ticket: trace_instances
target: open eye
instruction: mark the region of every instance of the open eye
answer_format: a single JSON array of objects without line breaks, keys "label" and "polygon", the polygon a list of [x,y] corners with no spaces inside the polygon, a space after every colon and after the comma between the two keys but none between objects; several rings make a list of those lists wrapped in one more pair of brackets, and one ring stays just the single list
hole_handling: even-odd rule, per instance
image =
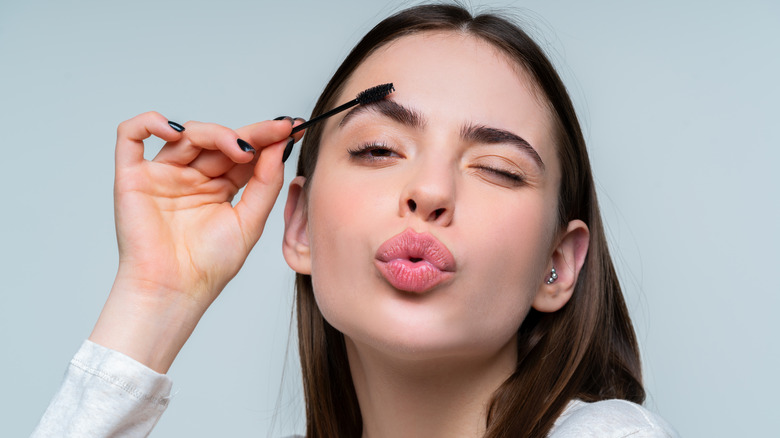
[{"label": "open eye", "polygon": [[354,159],[372,161],[380,161],[389,158],[401,157],[394,148],[382,143],[372,142],[361,145],[354,149],[349,150],[350,157]]}]

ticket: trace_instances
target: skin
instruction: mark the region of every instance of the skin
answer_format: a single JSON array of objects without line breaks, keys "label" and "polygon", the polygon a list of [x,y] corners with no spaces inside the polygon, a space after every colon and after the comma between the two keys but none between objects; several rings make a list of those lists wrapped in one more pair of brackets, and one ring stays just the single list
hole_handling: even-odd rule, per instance
[{"label": "skin", "polygon": [[[161,114],[150,111],[120,124],[117,131],[114,190],[116,227],[119,250],[119,269],[107,301],[89,339],[94,342],[123,353],[161,373],[165,373],[209,306],[238,271],[261,234],[266,220],[283,184],[282,152],[292,129],[290,121],[265,121],[235,131],[218,125],[187,121],[183,134],[173,130]],[[147,162],[143,157],[143,140],[153,135],[168,141],[155,159]],[[258,151],[254,153],[241,151],[236,142],[238,137],[248,141]],[[230,202],[241,186],[246,186],[240,202],[231,207]]]},{"label": "skin", "polygon": [[[285,256],[292,269],[312,276],[317,303],[326,320],[345,335],[352,375],[363,415],[365,437],[402,436],[480,436],[485,426],[485,409],[493,391],[515,370],[517,329],[531,308],[547,312],[559,310],[569,299],[587,250],[588,228],[579,220],[560,230],[555,220],[560,173],[549,115],[524,72],[488,44],[465,34],[426,33],[401,38],[375,52],[357,69],[347,83],[340,102],[375,84],[394,82],[396,90],[388,99],[414,111],[425,122],[412,127],[371,108],[329,120],[324,130],[319,160],[307,192],[300,176],[291,185],[286,212]],[[433,235],[453,253],[457,267],[451,280],[421,294],[401,291],[391,286],[374,265],[376,250],[384,241],[408,229]],[[511,132],[525,139],[541,158],[542,166],[529,151],[508,142],[489,143],[461,137],[464,126],[484,126]],[[553,264],[559,272],[559,280],[548,286],[545,281]],[[501,174],[520,175],[522,181]],[[356,154],[366,144],[374,147]]]},{"label": "skin", "polygon": [[[319,164],[306,192],[302,177],[291,182],[285,214],[284,256],[293,270],[313,276],[318,303],[329,322],[345,333],[350,365],[368,437],[399,436],[480,436],[485,424],[485,407],[492,393],[515,368],[515,331],[531,307],[550,313],[567,303],[587,252],[588,228],[575,220],[559,230],[555,224],[555,206],[560,175],[548,115],[522,71],[484,43],[461,34],[422,34],[403,38],[373,54],[350,78],[341,101],[349,100],[360,91],[380,83],[394,82],[397,90],[390,99],[415,110],[427,121],[422,127],[409,127],[367,110],[338,127],[341,116],[326,123]],[[183,134],[169,127],[164,116],[151,111],[122,123],[117,130],[115,197],[116,223],[120,257],[117,277],[89,340],[130,356],[160,373],[166,372],[205,311],[240,268],[258,239],[283,183],[281,156],[293,125],[288,121],[266,121],[235,130],[213,124],[186,122]],[[408,228],[433,235],[451,250],[457,267],[451,280],[423,293],[411,294],[393,289],[377,271],[373,259],[378,246]],[[459,136],[464,124],[485,125],[512,132],[528,141],[544,162],[543,171],[528,152],[511,145],[465,141]],[[143,140],[154,134],[168,142],[153,161],[143,159]],[[394,150],[352,154],[347,150],[379,140]],[[242,152],[235,143],[239,137],[250,143],[258,153]],[[543,283],[553,264],[560,277],[551,286]],[[236,206],[230,202],[241,186],[245,190]],[[522,183],[500,174],[507,171],[522,176]]]}]

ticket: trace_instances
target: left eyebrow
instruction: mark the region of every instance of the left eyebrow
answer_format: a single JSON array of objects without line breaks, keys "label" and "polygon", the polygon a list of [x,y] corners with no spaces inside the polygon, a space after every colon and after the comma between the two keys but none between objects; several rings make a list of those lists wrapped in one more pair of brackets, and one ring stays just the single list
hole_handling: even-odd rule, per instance
[{"label": "left eyebrow", "polygon": [[543,171],[545,166],[541,158],[535,149],[523,138],[511,132],[501,129],[480,125],[465,125],[461,131],[461,137],[468,141],[485,144],[510,144],[519,148],[526,153],[530,155]]}]

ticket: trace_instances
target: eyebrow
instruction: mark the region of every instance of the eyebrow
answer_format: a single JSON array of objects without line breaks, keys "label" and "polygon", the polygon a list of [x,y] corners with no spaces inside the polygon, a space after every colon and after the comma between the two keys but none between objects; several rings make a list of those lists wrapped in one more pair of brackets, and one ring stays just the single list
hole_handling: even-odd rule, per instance
[{"label": "eyebrow", "polygon": [[406,126],[414,128],[423,128],[426,122],[425,118],[418,112],[402,105],[390,99],[383,99],[367,104],[362,104],[357,106],[351,110],[343,117],[338,126],[342,127],[351,119],[360,114],[370,111],[375,111],[382,115]]},{"label": "eyebrow", "polygon": [[[544,163],[539,155],[529,142],[512,132],[483,125],[467,124],[461,130],[461,136],[464,140],[482,144],[509,144],[517,147],[532,157],[541,169],[545,169]],[[359,115],[370,111],[374,111],[405,126],[418,129],[425,127],[427,122],[424,116],[417,111],[406,107],[390,99],[386,98],[372,103],[357,106],[350,110],[341,120],[338,126],[342,127],[350,120]]]},{"label": "eyebrow", "polygon": [[478,143],[487,144],[510,144],[518,147],[525,152],[530,155],[543,171],[545,168],[544,163],[535,149],[525,139],[511,132],[502,129],[494,128],[482,125],[466,125],[461,131],[461,136],[466,140]]}]

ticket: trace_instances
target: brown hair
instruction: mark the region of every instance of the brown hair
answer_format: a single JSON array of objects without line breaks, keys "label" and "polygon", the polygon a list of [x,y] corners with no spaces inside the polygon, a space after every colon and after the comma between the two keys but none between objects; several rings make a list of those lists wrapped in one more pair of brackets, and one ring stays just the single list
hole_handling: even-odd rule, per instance
[{"label": "brown hair", "polygon": [[[488,412],[485,437],[544,437],[569,401],[576,398],[589,402],[617,398],[643,403],[645,395],[641,381],[640,362],[636,339],[609,253],[602,224],[585,143],[572,103],[561,80],[539,46],[524,32],[511,22],[492,14],[473,15],[458,5],[423,5],[404,10],[382,21],[363,38],[346,58],[325,88],[313,111],[315,115],[334,107],[346,81],[364,60],[377,49],[403,36],[430,31],[445,31],[465,33],[490,43],[515,62],[533,78],[553,117],[555,142],[562,169],[558,206],[559,225],[564,228],[570,220],[580,219],[588,225],[590,232],[589,250],[571,299],[561,310],[553,313],[530,312],[518,330],[518,360],[516,370],[495,392]],[[361,436],[362,419],[347,360],[344,336],[325,321],[316,304],[310,276],[298,274],[296,279],[298,332],[306,408],[308,438],[330,437],[337,438]],[[311,181],[316,165],[322,124],[309,129],[303,141],[297,172]]]}]

